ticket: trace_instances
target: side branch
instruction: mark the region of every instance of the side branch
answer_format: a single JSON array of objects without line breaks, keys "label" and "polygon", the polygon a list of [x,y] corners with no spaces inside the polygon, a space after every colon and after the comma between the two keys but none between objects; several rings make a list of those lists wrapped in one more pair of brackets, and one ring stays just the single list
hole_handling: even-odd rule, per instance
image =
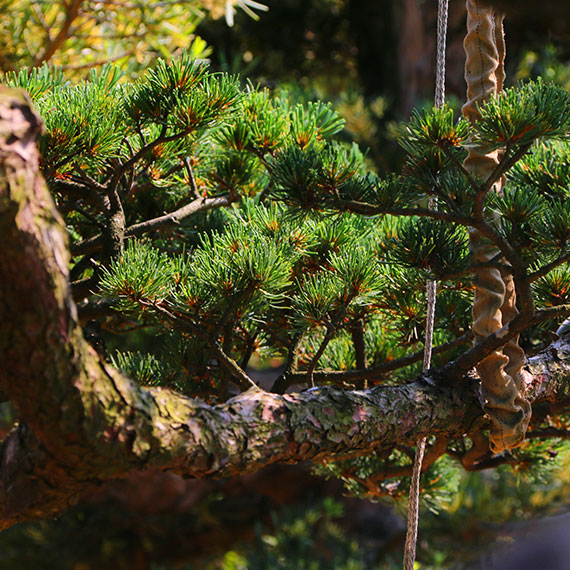
[{"label": "side branch", "polygon": [[[220,207],[228,206],[231,202],[230,198],[225,196],[210,198],[203,198],[197,199],[174,211],[152,219],[132,225],[126,228],[123,235],[127,238],[141,235],[148,231],[156,230],[169,225],[177,225],[186,218],[198,212],[201,212]],[[72,247],[71,252],[74,255],[89,254],[96,252],[103,244],[103,238],[100,234],[81,242]]]},{"label": "side branch", "polygon": [[[424,354],[422,349],[411,354],[370,367],[344,371],[325,370],[313,371],[313,378],[316,382],[321,383],[330,382],[336,385],[348,384],[365,381],[374,381],[380,379],[385,375],[389,373],[411,365],[421,361]],[[282,393],[290,386],[294,384],[304,384],[307,378],[307,374],[304,370],[303,372],[287,372],[278,380],[272,390],[278,393]],[[435,347],[433,349],[433,354],[440,354],[458,346],[467,344],[473,340],[472,332],[468,332],[454,340]]]}]

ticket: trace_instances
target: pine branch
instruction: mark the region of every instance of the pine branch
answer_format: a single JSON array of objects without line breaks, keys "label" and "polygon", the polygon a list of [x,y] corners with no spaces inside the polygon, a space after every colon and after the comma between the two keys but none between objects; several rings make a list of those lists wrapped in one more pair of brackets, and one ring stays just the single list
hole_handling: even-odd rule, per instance
[{"label": "pine branch", "polygon": [[474,221],[472,218],[458,214],[422,208],[408,208],[386,207],[378,206],[364,202],[342,200],[338,205],[344,210],[360,214],[367,216],[388,215],[413,217],[411,216],[425,217],[455,223],[467,227],[474,226]]},{"label": "pine branch", "polygon": [[[38,155],[34,143],[40,131],[40,121],[26,102],[0,91],[0,231],[4,239],[0,254],[0,338],[5,339],[0,345],[0,387],[19,410],[20,422],[0,445],[0,529],[20,521],[53,516],[63,511],[87,485],[142,468],[169,471],[191,477],[220,477],[253,471],[275,462],[323,461],[343,453],[346,457],[367,454],[411,444],[428,435],[461,439],[483,415],[478,383],[470,371],[462,376],[454,364],[425,373],[405,384],[378,386],[368,390],[342,390],[329,386],[309,389],[298,394],[276,395],[255,388],[217,406],[160,388],[144,389],[103,362],[83,339],[69,285],[67,239],[65,227],[38,172]],[[534,404],[567,401],[570,383],[570,338],[564,336],[528,363],[527,370],[532,377],[527,387],[527,398]],[[218,359],[245,388],[255,384],[203,329],[157,304],[152,307],[161,317],[209,340]],[[523,307],[519,316],[506,327],[474,347],[479,356],[493,344],[501,345],[512,332],[532,322],[533,310]],[[462,364],[478,359],[468,350]],[[522,280],[525,276],[515,266],[512,271]]]},{"label": "pine branch", "polygon": [[510,148],[508,145],[499,162],[493,171],[484,183],[481,189],[482,193],[486,194],[501,177],[509,170],[528,152],[533,143],[529,143],[522,146],[510,156]]},{"label": "pine branch", "polygon": [[553,269],[570,261],[570,252],[560,256],[551,262],[542,266],[538,270],[534,272],[529,274],[526,279],[530,283],[534,282],[550,273]]},{"label": "pine branch", "polygon": [[532,321],[532,324],[539,324],[548,320],[564,318],[570,316],[570,304],[561,305],[540,310],[536,311],[536,313]]},{"label": "pine branch", "polygon": [[465,167],[457,158],[447,145],[441,145],[439,146],[446,156],[462,174],[470,186],[475,192],[477,194],[481,192],[481,185],[476,182],[469,172]]},{"label": "pine branch", "polygon": [[328,345],[334,336],[336,329],[332,324],[328,323],[327,326],[327,330],[323,339],[317,351],[309,363],[306,373],[306,378],[307,384],[312,387],[314,387],[314,370],[319,361]]},{"label": "pine branch", "polygon": [[171,312],[159,304],[141,300],[141,305],[148,307],[167,318],[170,324],[174,324],[186,331],[198,334],[208,345],[211,348],[223,367],[235,378],[236,384],[243,390],[248,390],[252,388],[256,390],[261,390],[259,387],[238,364],[238,363],[229,356],[220,345],[218,340],[211,335],[208,331],[198,324],[188,320]]},{"label": "pine branch", "polygon": [[[135,224],[125,229],[124,235],[128,238],[142,235],[147,232],[156,230],[171,225],[177,225],[188,217],[196,213],[230,205],[232,201],[226,196],[211,198],[203,198],[197,199],[174,211],[152,219]],[[70,248],[72,255],[90,254],[96,253],[100,248],[102,244],[102,236],[99,235],[86,239]]]},{"label": "pine branch", "polygon": [[[376,381],[380,379],[388,373],[422,361],[423,357],[423,348],[422,350],[400,358],[384,362],[375,366],[365,369],[342,371],[313,371],[313,380],[318,383],[324,383],[329,382],[337,385],[352,384],[357,382]],[[303,384],[306,380],[306,372],[297,372],[285,371],[276,384],[273,386],[272,391],[276,393],[282,393],[290,386],[294,384]],[[468,332],[455,340],[435,347],[433,349],[433,354],[441,354],[456,347],[471,342],[473,338],[472,332]]]}]

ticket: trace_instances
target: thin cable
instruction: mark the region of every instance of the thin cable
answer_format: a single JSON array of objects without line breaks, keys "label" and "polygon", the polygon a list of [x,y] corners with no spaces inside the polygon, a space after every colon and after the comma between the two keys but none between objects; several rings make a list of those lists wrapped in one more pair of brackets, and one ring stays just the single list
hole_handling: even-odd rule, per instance
[{"label": "thin cable", "polygon": [[[404,551],[404,557],[403,566],[404,570],[413,570],[415,561],[419,518],[420,481],[421,471],[426,445],[426,437],[417,440],[416,451],[413,463],[409,497],[407,530]],[[445,60],[448,14],[448,0],[438,0],[437,40],[435,106],[439,108],[444,105],[445,95]],[[426,292],[427,300],[423,368],[424,373],[430,368],[433,345],[433,340],[435,316],[436,296],[437,289],[435,280],[428,280],[426,284]],[[434,195],[429,198],[429,209],[435,208],[437,200]]]}]

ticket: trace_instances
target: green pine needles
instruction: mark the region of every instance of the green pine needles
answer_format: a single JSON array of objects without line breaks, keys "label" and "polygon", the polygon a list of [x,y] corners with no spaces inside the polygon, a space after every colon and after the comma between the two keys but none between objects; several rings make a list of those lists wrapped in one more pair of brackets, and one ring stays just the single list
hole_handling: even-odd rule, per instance
[{"label": "green pine needles", "polygon": [[[279,392],[323,383],[358,389],[382,382],[403,383],[419,371],[425,319],[425,278],[438,280],[434,367],[450,362],[460,354],[469,362],[473,262],[468,251],[468,229],[477,228],[500,253],[489,265],[513,274],[526,320],[518,325],[531,351],[546,345],[559,322],[570,315],[570,96],[564,89],[539,81],[508,90],[481,108],[481,121],[471,126],[446,107],[414,113],[399,142],[408,154],[399,173],[384,175],[373,171],[363,152],[343,139],[343,119],[329,104],[318,101],[300,104],[227,75],[211,72],[206,65],[187,56],[169,62],[162,60],[132,84],[109,64],[79,84],[69,84],[60,71],[44,67],[4,76],[3,84],[26,88],[46,123],[39,141],[43,173],[69,228],[72,257],[72,287],[82,321],[96,319],[106,331],[114,364],[145,385],[162,385],[218,402],[252,386],[251,365],[277,364],[280,371],[262,387]],[[410,462],[404,447],[355,463],[340,463],[330,469],[360,494],[400,494]],[[475,179],[464,169],[463,162],[467,145],[500,152],[500,163],[488,180]],[[465,453],[463,442],[444,442],[442,450],[461,460]],[[447,492],[437,488],[449,464],[433,465],[433,494]],[[534,456],[530,448],[515,455],[530,464]],[[504,191],[498,196],[489,191],[504,176]],[[428,196],[437,196],[437,206],[428,206]]]}]

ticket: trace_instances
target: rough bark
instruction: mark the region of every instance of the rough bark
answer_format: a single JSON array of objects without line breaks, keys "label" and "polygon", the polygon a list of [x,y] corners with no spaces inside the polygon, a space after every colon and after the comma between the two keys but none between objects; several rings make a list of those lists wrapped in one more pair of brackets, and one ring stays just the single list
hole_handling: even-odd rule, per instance
[{"label": "rough bark", "polygon": [[[476,378],[468,377],[462,382],[449,382],[445,370],[428,374],[404,386],[386,386],[360,391],[345,391],[331,387],[314,388],[297,394],[279,395],[253,389],[218,406],[162,389],[144,389],[101,361],[81,335],[68,280],[68,253],[64,226],[38,170],[38,157],[35,142],[42,123],[18,92],[0,90],[0,232],[3,237],[0,264],[0,386],[18,410],[20,421],[0,445],[0,529],[19,521],[56,515],[68,507],[80,490],[93,483],[122,475],[134,469],[155,469],[196,477],[218,477],[253,471],[278,461],[291,463],[332,457],[337,453],[357,455],[408,442],[433,433],[461,437],[482,414]],[[530,400],[555,401],[567,398],[570,373],[570,341],[561,341],[528,366],[533,375]]]}]

